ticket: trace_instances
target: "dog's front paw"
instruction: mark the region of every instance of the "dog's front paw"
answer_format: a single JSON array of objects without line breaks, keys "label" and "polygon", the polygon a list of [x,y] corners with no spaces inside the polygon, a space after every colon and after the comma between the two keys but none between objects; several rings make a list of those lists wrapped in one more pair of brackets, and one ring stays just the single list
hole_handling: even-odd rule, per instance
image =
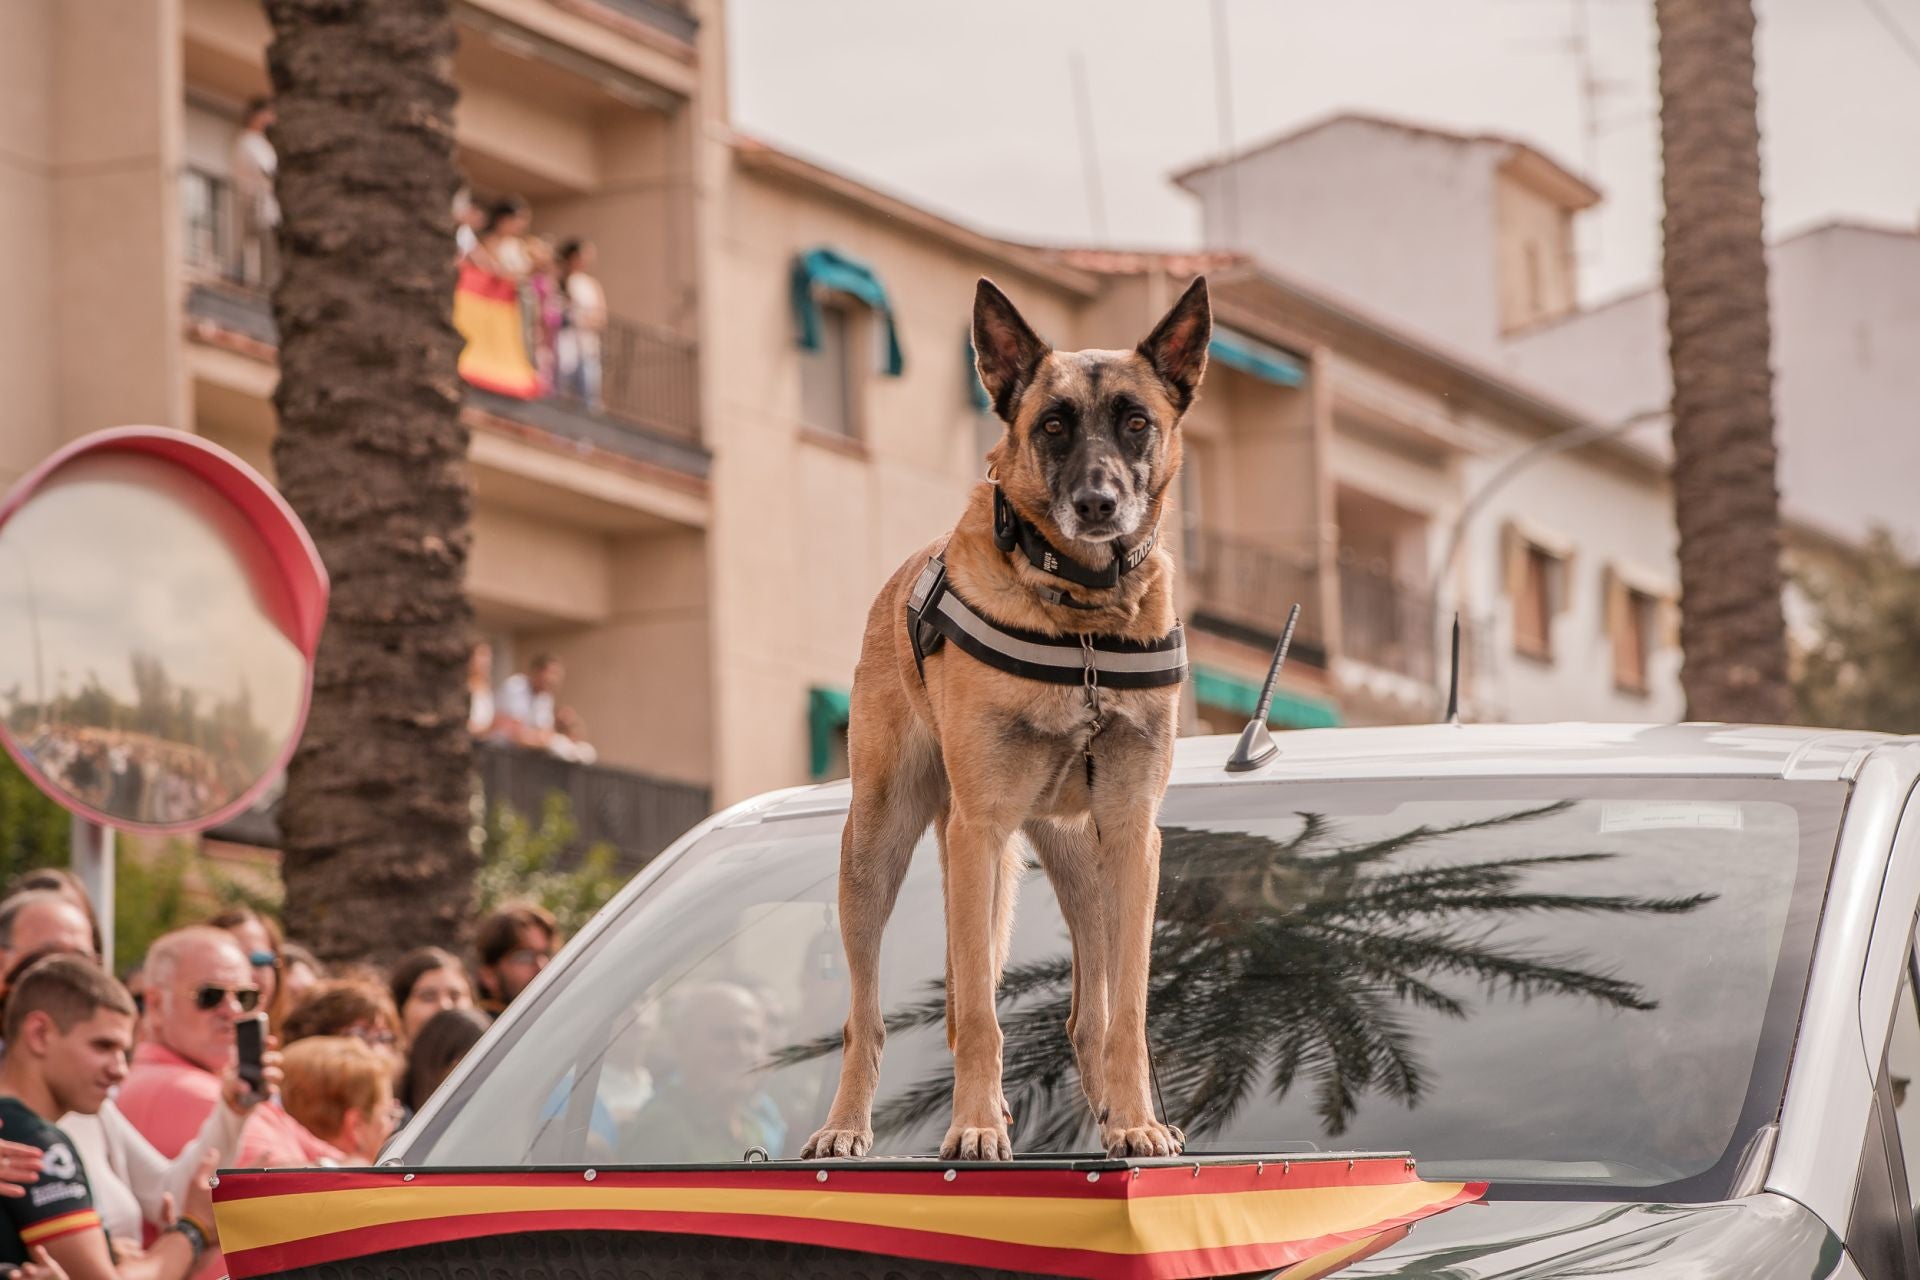
[{"label": "dog's front paw", "polygon": [[1185,1134],[1177,1127],[1151,1119],[1137,1125],[1106,1124],[1102,1130],[1102,1139],[1109,1156],[1115,1158],[1138,1157],[1163,1157],[1181,1154],[1185,1145]]},{"label": "dog's front paw", "polygon": [[940,1154],[943,1159],[1003,1161],[1012,1159],[1011,1143],[1005,1127],[972,1127],[956,1125],[950,1128],[941,1145]]},{"label": "dog's front paw", "polygon": [[870,1129],[855,1129],[827,1127],[813,1134],[802,1148],[800,1159],[858,1158],[866,1155],[872,1148],[873,1135]]}]

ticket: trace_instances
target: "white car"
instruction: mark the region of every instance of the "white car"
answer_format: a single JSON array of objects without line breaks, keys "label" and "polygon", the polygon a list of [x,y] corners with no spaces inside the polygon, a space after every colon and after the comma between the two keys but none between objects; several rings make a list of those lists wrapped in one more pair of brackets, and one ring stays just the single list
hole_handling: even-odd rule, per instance
[{"label": "white car", "polygon": [[[1405,1228],[1338,1275],[1920,1277],[1920,1017],[1912,980],[1920,880],[1920,741],[1774,727],[1438,726],[1290,732],[1273,761],[1251,772],[1225,772],[1230,738],[1184,740],[1162,815],[1164,847],[1149,1034],[1162,1106],[1198,1154],[1408,1151],[1425,1179],[1486,1181],[1485,1203],[1446,1211]],[[768,795],[709,819],[631,883],[523,997],[396,1142],[382,1163],[417,1168],[693,1164],[792,1159],[831,1098],[846,996],[835,909],[839,835],[849,794],[844,782]],[[1016,1152],[1025,1157],[1092,1151],[1094,1138],[1063,1028],[1070,991],[1067,938],[1043,874],[1027,877],[1000,1009]],[[888,932],[882,968],[890,1034],[876,1119],[877,1155],[930,1155],[942,1135],[952,1080],[942,1021],[943,916],[932,839],[920,850]]]}]

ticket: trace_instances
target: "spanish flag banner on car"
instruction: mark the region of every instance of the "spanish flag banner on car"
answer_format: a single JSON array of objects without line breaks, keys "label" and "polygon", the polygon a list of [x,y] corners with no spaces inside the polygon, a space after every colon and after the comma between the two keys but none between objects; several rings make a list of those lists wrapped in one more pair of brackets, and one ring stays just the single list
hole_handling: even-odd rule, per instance
[{"label": "spanish flag banner on car", "polygon": [[1326,1275],[1370,1252],[1407,1224],[1481,1197],[1486,1184],[1424,1183],[1405,1156],[1317,1157],[1055,1162],[1038,1167],[907,1161],[604,1170],[472,1171],[399,1169],[222,1173],[215,1195],[221,1243],[233,1280],[309,1274],[352,1260],[356,1276],[476,1273],[541,1275],[692,1268],[724,1275],[839,1274],[868,1254],[945,1264],[947,1275],[985,1269],[1104,1280],[1171,1280],[1298,1267],[1298,1277]]}]

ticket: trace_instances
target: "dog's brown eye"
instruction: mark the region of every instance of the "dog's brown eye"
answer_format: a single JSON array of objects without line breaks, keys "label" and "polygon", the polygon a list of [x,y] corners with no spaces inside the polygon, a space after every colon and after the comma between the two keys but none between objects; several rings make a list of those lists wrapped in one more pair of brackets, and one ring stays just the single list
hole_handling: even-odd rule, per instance
[{"label": "dog's brown eye", "polygon": [[1063,420],[1058,417],[1049,417],[1041,422],[1041,429],[1050,436],[1059,436],[1065,429]]},{"label": "dog's brown eye", "polygon": [[1126,424],[1128,431],[1137,433],[1144,430],[1149,425],[1149,421],[1144,415],[1134,414],[1127,417]]}]

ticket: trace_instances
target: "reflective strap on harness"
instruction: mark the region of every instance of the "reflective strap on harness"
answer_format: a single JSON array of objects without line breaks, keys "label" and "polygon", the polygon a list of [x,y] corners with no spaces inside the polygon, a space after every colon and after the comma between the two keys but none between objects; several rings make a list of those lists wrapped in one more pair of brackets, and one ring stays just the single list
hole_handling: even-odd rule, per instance
[{"label": "reflective strap on harness", "polygon": [[909,632],[918,665],[946,639],[986,665],[1021,677],[1049,683],[1078,686],[1089,683],[1090,673],[1100,688],[1127,689],[1162,687],[1179,683],[1188,675],[1183,627],[1176,625],[1167,635],[1149,643],[1102,635],[1059,637],[1004,627],[976,612],[947,584],[943,559],[934,556],[916,581],[907,606]]}]

